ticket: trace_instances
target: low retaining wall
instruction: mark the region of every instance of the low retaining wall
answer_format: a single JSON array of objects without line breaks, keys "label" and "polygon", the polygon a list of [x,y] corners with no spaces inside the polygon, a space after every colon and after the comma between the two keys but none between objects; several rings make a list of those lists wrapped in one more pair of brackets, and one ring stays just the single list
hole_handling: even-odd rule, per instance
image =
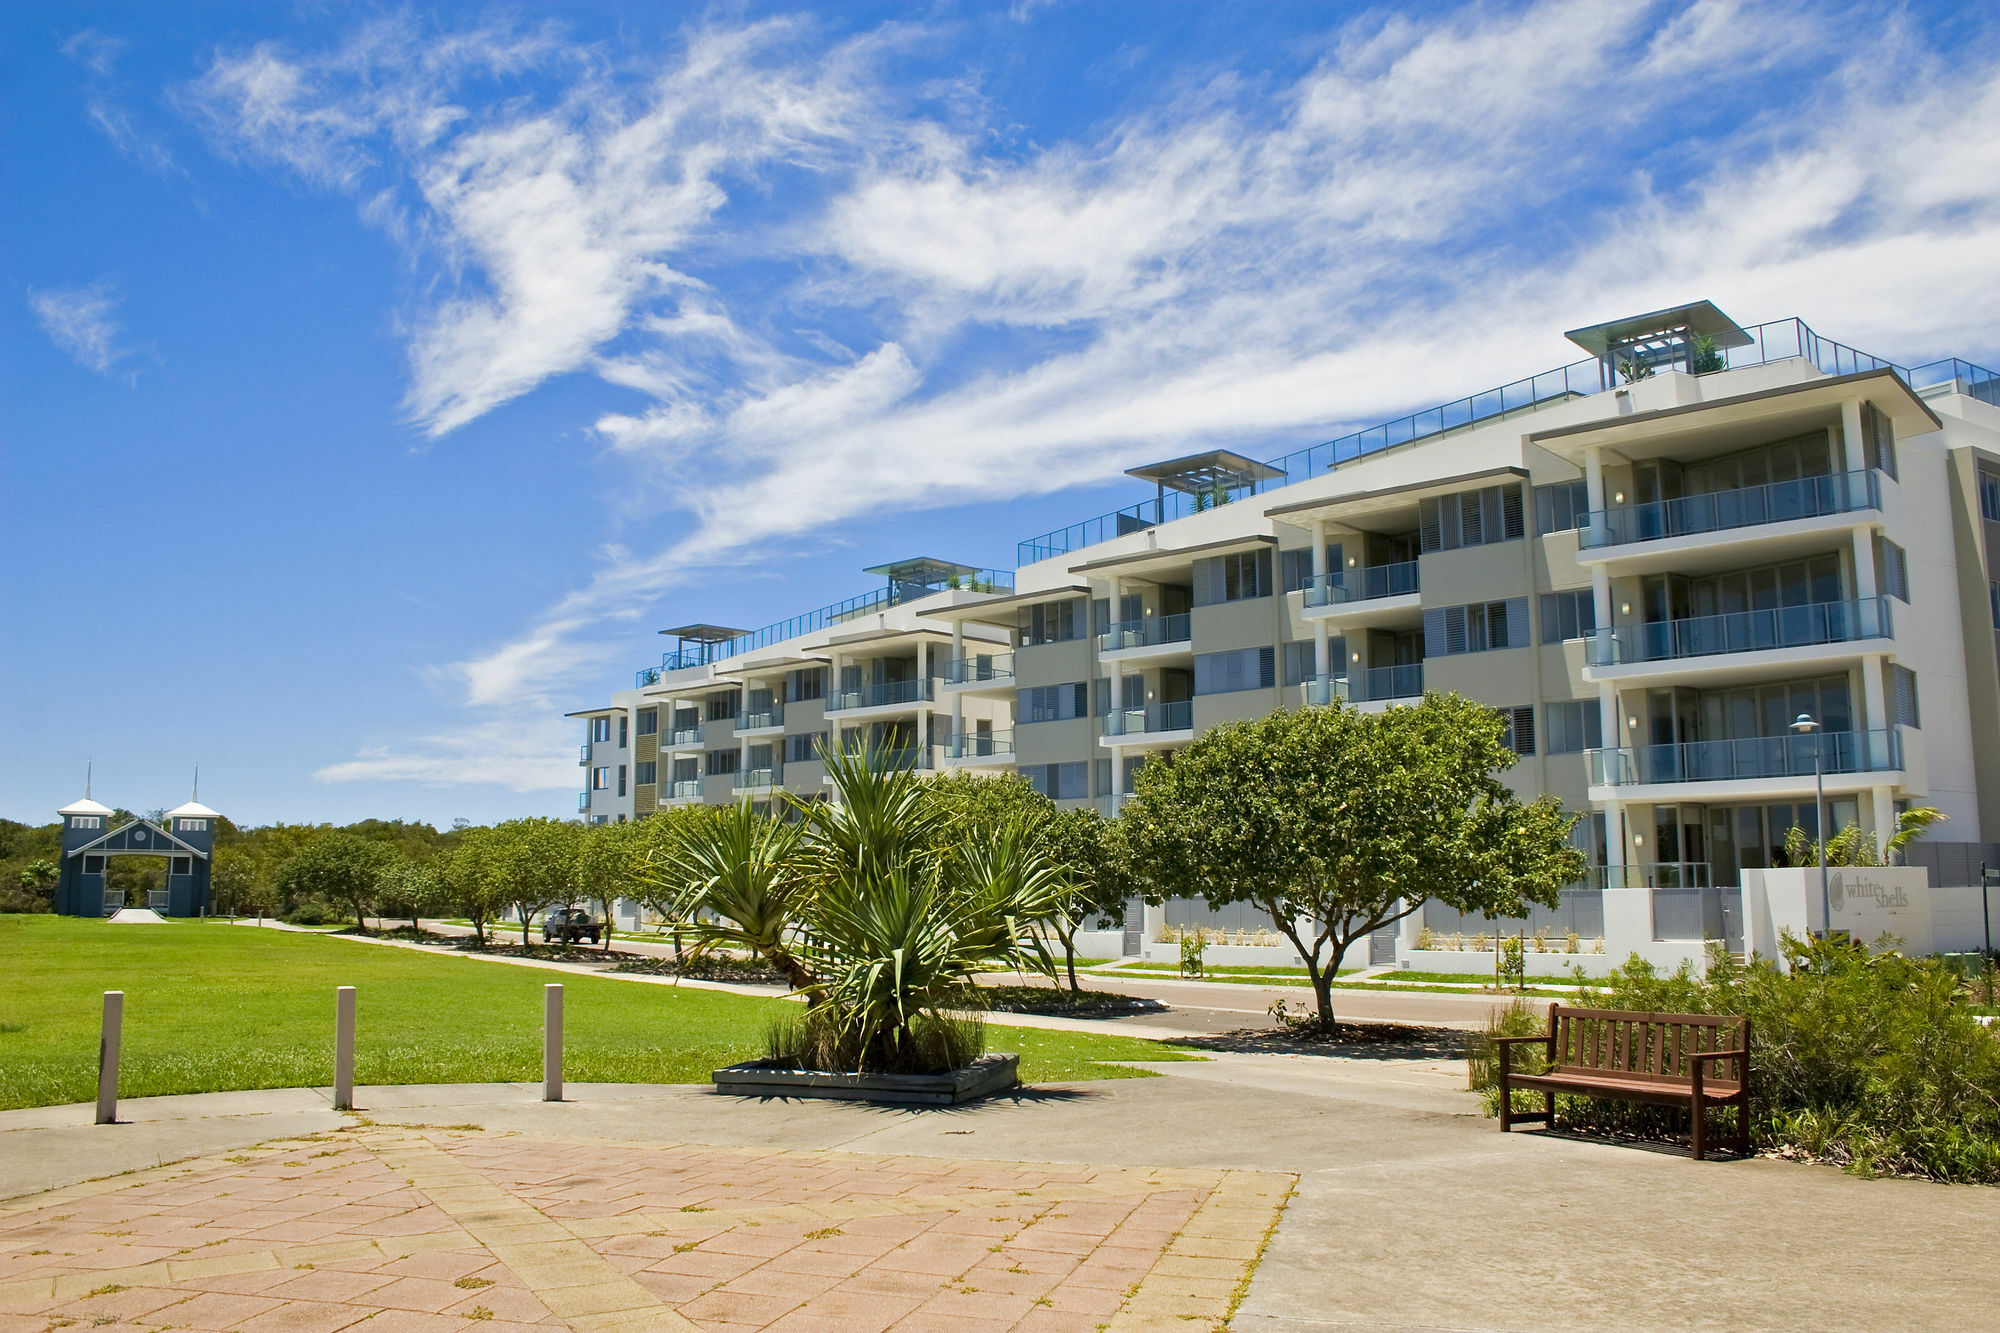
[{"label": "low retaining wall", "polygon": [[[1489,976],[1494,972],[1494,952],[1490,949],[1479,951],[1468,950],[1412,950],[1398,955],[1398,966],[1401,970],[1433,973],[1468,973]],[[1604,977],[1624,959],[1608,954],[1541,952],[1530,949],[1525,953],[1525,975],[1567,977],[1572,966],[1581,967],[1588,977]]]}]

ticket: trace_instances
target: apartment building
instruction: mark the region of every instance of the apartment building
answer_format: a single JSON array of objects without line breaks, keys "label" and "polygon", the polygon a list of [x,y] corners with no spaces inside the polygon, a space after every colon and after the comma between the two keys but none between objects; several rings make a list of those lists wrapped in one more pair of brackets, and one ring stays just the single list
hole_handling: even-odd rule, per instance
[{"label": "apartment building", "polygon": [[1603,888],[1653,888],[1696,936],[1733,934],[1729,893],[1744,870],[1779,864],[1790,827],[1817,828],[1816,780],[1823,781],[1831,826],[1887,830],[1909,804],[1942,808],[1957,843],[2000,841],[2000,376],[1957,360],[1908,369],[1820,337],[1798,320],[1744,327],[1702,302],[1571,331],[1586,359],[1265,463],[1217,450],[1132,470],[1154,494],[1129,508],[1022,541],[1013,574],[920,558],[877,567],[878,590],[755,632],[699,624],[668,631],[677,645],[604,708],[585,711],[586,818],[629,819],[665,805],[823,793],[819,745],[871,743],[924,770],[1018,771],[1051,797],[1116,813],[1140,770],[1220,722],[1337,701],[1372,711],[1448,690],[1492,704],[1522,759],[1507,778],[1525,797],[1548,791],[1588,817],[1578,831],[1595,868],[1565,918],[1573,926]]}]

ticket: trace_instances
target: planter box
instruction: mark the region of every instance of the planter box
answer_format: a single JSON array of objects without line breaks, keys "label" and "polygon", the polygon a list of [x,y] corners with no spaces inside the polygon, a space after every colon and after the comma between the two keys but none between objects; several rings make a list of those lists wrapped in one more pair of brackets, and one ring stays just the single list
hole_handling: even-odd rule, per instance
[{"label": "planter box", "polygon": [[714,1071],[713,1080],[716,1093],[765,1097],[807,1097],[922,1105],[957,1105],[1018,1086],[1018,1054],[987,1054],[965,1067],[940,1074],[889,1074],[810,1071],[780,1067],[768,1061],[748,1062]]}]

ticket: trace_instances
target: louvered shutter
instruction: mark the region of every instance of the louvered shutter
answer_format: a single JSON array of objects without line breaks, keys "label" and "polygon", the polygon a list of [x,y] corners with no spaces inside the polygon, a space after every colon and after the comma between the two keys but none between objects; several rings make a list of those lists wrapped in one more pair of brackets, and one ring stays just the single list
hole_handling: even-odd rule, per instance
[{"label": "louvered shutter", "polygon": [[1530,634],[1527,599],[1523,596],[1506,601],[1507,647],[1524,647],[1530,643]]},{"label": "louvered shutter", "polygon": [[1258,670],[1258,687],[1268,689],[1275,685],[1275,650],[1273,646],[1266,645],[1256,649]]},{"label": "louvered shutter", "polygon": [[1420,550],[1425,553],[1434,552],[1441,549],[1442,533],[1442,502],[1440,498],[1433,497],[1420,500]]},{"label": "louvered shutter", "polygon": [[1196,607],[1211,605],[1219,601],[1218,586],[1221,580],[1221,562],[1219,558],[1212,557],[1195,560],[1192,571],[1192,605]]},{"label": "louvered shutter", "polygon": [[1525,535],[1522,490],[1520,485],[1507,485],[1500,488],[1502,504],[1502,527],[1505,540],[1519,539]]},{"label": "louvered shutter", "polygon": [[1446,608],[1431,608],[1424,611],[1424,631],[1426,656],[1442,656],[1446,654]]},{"label": "louvered shutter", "polygon": [[1537,750],[1533,706],[1518,706],[1511,709],[1511,732],[1512,748],[1517,755],[1533,755]]},{"label": "louvered shutter", "polygon": [[1482,492],[1475,492],[1470,494],[1453,497],[1453,503],[1460,509],[1458,527],[1459,539],[1456,545],[1465,546],[1476,546],[1484,543],[1484,529],[1482,525]]},{"label": "louvered shutter", "polygon": [[1258,550],[1255,554],[1256,584],[1254,591],[1246,590],[1246,596],[1263,597],[1271,595],[1274,587],[1273,568],[1273,558],[1270,548],[1266,547]]}]

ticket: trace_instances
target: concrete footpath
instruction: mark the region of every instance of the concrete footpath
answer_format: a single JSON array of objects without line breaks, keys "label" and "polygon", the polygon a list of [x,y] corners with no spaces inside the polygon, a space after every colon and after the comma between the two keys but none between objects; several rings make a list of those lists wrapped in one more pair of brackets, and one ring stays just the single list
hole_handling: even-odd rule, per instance
[{"label": "concrete footpath", "polygon": [[[126,1125],[91,1127],[88,1106],[0,1114],[0,1195],[145,1168],[72,1197],[34,1194],[0,1208],[0,1333],[81,1317],[105,1287],[151,1293],[105,1313],[122,1327],[339,1328],[372,1312],[369,1333],[432,1324],[397,1320],[470,1316],[482,1304],[502,1327],[1046,1328],[1211,1327],[1248,1275],[1231,1327],[1289,1333],[1342,1329],[2000,1329],[2000,1189],[1854,1179],[1831,1169],[1764,1160],[1692,1162],[1675,1150],[1497,1131],[1463,1087],[1463,1062],[1414,1048],[1343,1056],[1215,1051],[1209,1062],[1156,1064],[1159,1078],[1045,1086],[964,1108],[927,1110],[718,1098],[703,1087],[578,1085],[557,1105],[523,1084],[359,1089],[359,1116],[335,1116],[322,1093],[300,1090],[125,1102]],[[589,1321],[601,1303],[647,1312],[624,1325]],[[507,1259],[558,1282],[552,1304]],[[533,1237],[559,1249],[507,1251]],[[327,1246],[319,1259],[284,1247]],[[234,1217],[221,1194],[255,1213]]]}]

